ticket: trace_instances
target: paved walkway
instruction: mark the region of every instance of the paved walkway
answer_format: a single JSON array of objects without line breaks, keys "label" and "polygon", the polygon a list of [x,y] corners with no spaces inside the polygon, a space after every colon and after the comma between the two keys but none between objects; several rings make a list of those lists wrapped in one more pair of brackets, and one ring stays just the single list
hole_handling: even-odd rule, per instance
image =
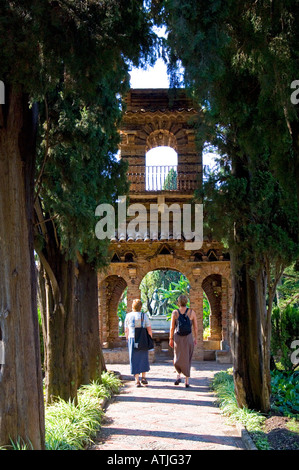
[{"label": "paved walkway", "polygon": [[128,365],[107,365],[107,370],[120,371],[124,384],[122,391],[107,408],[102,429],[94,446],[93,450],[169,450],[173,451],[184,450],[241,450],[245,448],[236,426],[230,426],[215,404],[215,397],[209,388],[209,381],[217,371],[227,369],[229,365],[221,365],[214,362],[193,362],[190,383],[190,388],[186,388],[182,382],[178,387],[174,385],[176,374],[171,360],[151,364],[151,369],[147,376],[149,384],[140,388],[136,388]]}]

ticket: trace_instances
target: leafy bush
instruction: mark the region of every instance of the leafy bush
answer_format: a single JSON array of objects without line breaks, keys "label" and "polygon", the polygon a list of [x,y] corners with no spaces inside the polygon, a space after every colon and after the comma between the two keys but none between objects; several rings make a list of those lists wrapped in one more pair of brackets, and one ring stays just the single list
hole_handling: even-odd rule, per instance
[{"label": "leafy bush", "polygon": [[271,350],[274,357],[280,361],[284,369],[291,371],[297,366],[291,362],[291,357],[292,350],[291,345],[293,341],[299,338],[299,309],[293,306],[289,305],[281,311],[277,306],[273,309],[271,318],[272,324]]},{"label": "leafy bush", "polygon": [[45,411],[46,419],[46,448],[49,450],[80,450],[92,442],[93,437],[95,437],[100,427],[103,414],[101,403],[104,398],[109,397],[114,393],[118,393],[121,386],[121,381],[111,373],[103,372],[101,378],[102,383],[93,382],[89,385],[81,386],[78,392],[78,405],[71,401],[67,402],[60,399],[52,405],[48,406]]},{"label": "leafy bush", "polygon": [[214,375],[212,383],[212,387],[215,391],[217,396],[217,401],[224,415],[234,422],[236,421],[242,423],[246,427],[248,431],[261,431],[261,426],[265,419],[261,414],[247,408],[239,408],[235,394],[233,376],[229,372],[222,371]]},{"label": "leafy bush", "polygon": [[272,409],[281,413],[287,416],[296,416],[296,414],[299,419],[299,371],[292,373],[287,372],[283,371],[272,371],[271,374],[272,402]]}]

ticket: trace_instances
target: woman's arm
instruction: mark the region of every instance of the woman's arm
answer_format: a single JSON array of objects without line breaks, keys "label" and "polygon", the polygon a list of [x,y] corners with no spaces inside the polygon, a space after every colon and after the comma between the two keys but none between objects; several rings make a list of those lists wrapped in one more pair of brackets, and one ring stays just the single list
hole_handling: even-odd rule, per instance
[{"label": "woman's arm", "polygon": [[148,332],[151,337],[152,337],[152,330],[151,326],[148,326],[147,329]]},{"label": "woman's arm", "polygon": [[193,328],[193,332],[194,344],[198,343],[197,342],[198,331],[197,322],[196,314],[195,314],[194,310],[192,310],[191,321],[192,319]]},{"label": "woman's arm", "polygon": [[124,323],[125,331],[125,336],[127,341],[128,341],[129,331],[128,323],[129,315],[128,313],[125,318],[125,325]]},{"label": "woman's arm", "polygon": [[170,329],[169,344],[172,349],[174,345],[174,339],[175,322],[175,311],[172,312],[171,323]]}]

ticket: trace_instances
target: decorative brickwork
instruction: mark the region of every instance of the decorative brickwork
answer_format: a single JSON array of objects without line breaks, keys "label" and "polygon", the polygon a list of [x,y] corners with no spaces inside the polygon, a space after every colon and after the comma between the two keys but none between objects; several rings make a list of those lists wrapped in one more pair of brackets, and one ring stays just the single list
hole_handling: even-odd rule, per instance
[{"label": "decorative brickwork", "polygon": [[[230,263],[220,243],[214,240],[205,240],[200,250],[185,250],[184,238],[171,231],[170,236],[166,239],[159,224],[155,237],[149,237],[149,230],[141,236],[128,238],[127,233],[116,233],[111,242],[111,264],[106,270],[99,273],[99,315],[101,340],[104,347],[113,348],[124,346],[124,342],[118,335],[117,305],[126,286],[129,312],[134,298],[140,298],[140,284],[143,278],[148,272],[159,269],[166,269],[178,271],[185,275],[190,283],[190,302],[197,315],[198,325],[198,340],[194,355],[195,359],[204,360],[203,323],[203,291],[205,291],[211,307],[210,325],[211,329],[210,344],[220,344],[229,347],[231,290]],[[149,213],[150,204],[178,204],[180,208],[191,202],[195,188],[199,186],[202,176],[202,163],[201,152],[196,148],[195,135],[192,122],[198,113],[182,89],[176,97],[167,90],[131,90],[127,99],[127,108],[121,129],[121,158],[128,160],[128,178],[131,183],[130,190],[130,204],[137,203],[143,204]],[[162,145],[172,146],[178,153],[177,175],[179,183],[175,190],[148,191],[145,187],[145,154],[147,150]]]}]

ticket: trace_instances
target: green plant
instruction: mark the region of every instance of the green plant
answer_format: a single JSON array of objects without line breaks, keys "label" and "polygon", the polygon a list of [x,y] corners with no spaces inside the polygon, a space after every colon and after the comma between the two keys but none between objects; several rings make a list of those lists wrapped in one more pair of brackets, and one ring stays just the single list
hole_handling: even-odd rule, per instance
[{"label": "green plant", "polygon": [[286,416],[299,417],[299,370],[292,373],[284,371],[271,371],[272,404],[272,409],[281,413]]},{"label": "green plant", "polygon": [[101,376],[101,383],[96,381],[81,387],[78,392],[78,402],[76,405],[74,401],[66,401],[59,399],[52,405],[48,406],[45,411],[46,421],[46,448],[49,450],[79,450],[91,443],[97,432],[101,424],[103,413],[101,403],[104,398],[110,397],[115,393],[119,392],[121,385],[121,381],[113,374],[105,371]]},{"label": "green plant", "polygon": [[103,372],[101,376],[102,383],[109,392],[110,394],[114,394],[119,393],[122,383],[120,379],[116,377],[113,373],[107,372]]},{"label": "green plant", "polygon": [[124,324],[127,311],[127,288],[126,288],[121,298],[121,300],[118,305],[117,314],[121,324],[119,328],[119,333],[120,335],[124,335]]},{"label": "green plant", "polygon": [[284,369],[290,371],[296,368],[297,364],[293,364],[291,360],[291,347],[292,341],[297,339],[299,336],[299,309],[292,305],[288,305],[282,311],[278,306],[273,309],[271,318],[272,326],[271,349],[274,356],[279,359]]},{"label": "green plant", "polygon": [[168,173],[164,182],[164,184],[162,189],[165,190],[176,190],[177,188],[177,172],[172,168],[171,168]]},{"label": "green plant", "polygon": [[210,334],[210,318],[209,320],[210,314],[210,305],[207,297],[204,291],[203,294],[203,320],[204,334],[204,338],[208,337]]},{"label": "green plant", "polygon": [[[177,282],[171,282],[167,289],[160,287],[158,290],[159,292],[167,302],[167,318],[170,319],[173,310],[178,308],[177,300],[179,296],[183,294],[188,296],[189,294],[190,287],[188,279],[182,274]],[[190,307],[190,302],[188,302],[187,307]]]},{"label": "green plant", "polygon": [[289,430],[294,433],[298,433],[299,435],[299,424],[298,419],[292,418],[286,425]]},{"label": "green plant", "polygon": [[229,422],[239,422],[251,433],[256,445],[260,450],[269,449],[268,441],[265,435],[262,431],[262,425],[265,419],[263,415],[255,411],[249,409],[245,407],[241,408],[238,407],[237,400],[235,395],[234,382],[231,369],[226,371],[222,371],[216,374],[215,375],[212,381],[212,388],[215,392],[217,397],[217,402],[224,415],[228,418]]}]

